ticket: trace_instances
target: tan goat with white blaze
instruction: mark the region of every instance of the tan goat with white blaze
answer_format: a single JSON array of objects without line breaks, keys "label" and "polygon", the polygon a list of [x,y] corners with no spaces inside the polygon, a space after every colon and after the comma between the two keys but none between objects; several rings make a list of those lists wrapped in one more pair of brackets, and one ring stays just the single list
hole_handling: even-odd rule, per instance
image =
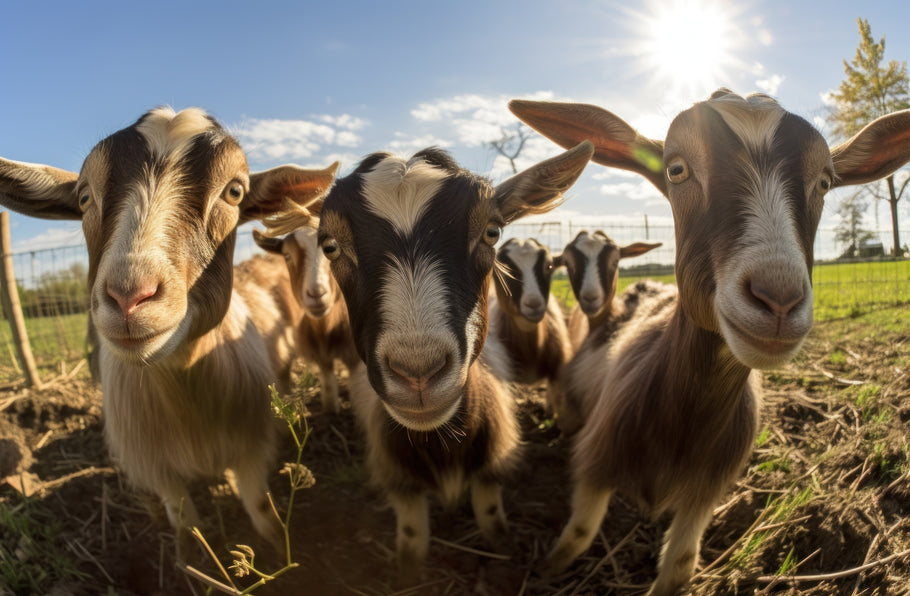
[{"label": "tan goat with white blaze", "polygon": [[[267,252],[283,255],[289,273],[294,296],[302,311],[295,328],[295,342],[297,351],[307,363],[315,363],[319,369],[321,384],[321,400],[324,412],[339,413],[340,407],[338,379],[334,368],[336,359],[340,359],[350,371],[360,362],[351,335],[347,308],[337,284],[331,274],[329,263],[317,244],[317,231],[315,226],[306,226],[281,238],[272,238],[254,229],[254,241]],[[318,211],[318,205],[311,205],[309,210]]]},{"label": "tan goat with white blaze", "polygon": [[512,100],[509,108],[524,121],[564,147],[587,139],[595,144],[594,162],[638,172],[668,197],[674,216],[677,246],[676,272],[680,294],[639,306],[634,317],[619,329],[603,362],[590,417],[577,436],[572,459],[574,482],[571,519],[547,558],[546,573],[560,572],[590,546],[606,513],[611,496],[619,490],[656,514],[673,513],[650,596],[675,594],[691,577],[697,564],[701,538],[716,504],[740,473],[751,452],[757,430],[759,403],[756,370],[782,365],[796,354],[812,325],[811,273],[814,237],[827,191],[833,187],[874,181],[891,173],[910,159],[910,110],[894,113],[872,122],[853,138],[830,149],[817,129],[760,93],[743,98],[723,89],[675,117],[664,141],[645,138],[614,114],[592,105]]},{"label": "tan goat with white blaze", "polygon": [[200,523],[186,485],[193,479],[218,476],[230,468],[242,503],[259,533],[276,543],[282,534],[267,501],[267,477],[275,460],[276,430],[267,386],[279,380],[288,367],[282,356],[288,347],[268,345],[272,341],[284,341],[289,323],[267,291],[249,283],[232,264],[237,225],[314,201],[331,186],[337,164],[321,171],[286,165],[251,175],[241,146],[211,117],[195,107],[176,113],[169,108],[157,108],[143,115],[136,123],[107,137],[92,149],[78,174],[55,168],[0,159],[0,204],[24,214],[51,219],[81,219],[89,253],[90,335],[94,338],[103,395],[106,437],[112,454],[132,482],[159,495],[175,528]]}]

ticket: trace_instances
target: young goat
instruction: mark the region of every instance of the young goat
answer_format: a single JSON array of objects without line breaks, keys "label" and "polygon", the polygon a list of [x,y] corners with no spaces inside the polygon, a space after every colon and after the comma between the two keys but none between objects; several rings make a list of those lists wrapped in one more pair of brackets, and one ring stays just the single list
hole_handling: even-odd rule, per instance
[{"label": "young goat", "polygon": [[697,563],[701,537],[721,496],[740,473],[751,452],[758,424],[758,375],[751,371],[783,365],[798,351],[812,324],[812,286],[813,242],[826,191],[835,186],[864,183],[885,177],[910,159],[910,110],[877,119],[848,141],[831,149],[810,123],[786,111],[765,94],[743,98],[723,89],[675,117],[664,141],[646,139],[618,117],[595,106],[513,100],[509,106],[517,116],[563,146],[589,139],[595,143],[595,162],[640,173],[668,197],[674,215],[677,244],[676,272],[680,294],[638,308],[633,319],[618,331],[603,363],[594,410],[578,435],[573,454],[574,489],[571,519],[546,560],[549,573],[562,571],[593,542],[613,492],[620,491],[656,513],[673,513],[650,595],[672,595],[689,580]]},{"label": "young goat", "polygon": [[516,459],[519,431],[510,394],[487,366],[498,366],[488,347],[481,355],[487,332],[487,301],[501,227],[525,214],[546,212],[560,203],[562,195],[579,176],[593,151],[590,142],[530,168],[493,188],[488,181],[462,169],[441,149],[425,149],[407,160],[383,152],[366,157],[351,175],[339,180],[323,203],[318,238],[348,305],[356,348],[365,365],[352,374],[351,397],[356,416],[366,433],[368,466],[374,481],[384,489],[397,516],[397,557],[404,578],[413,578],[427,554],[430,536],[427,492],[436,492],[445,506],[453,506],[469,483],[475,517],[483,535],[495,545],[502,541],[506,526],[499,484]]},{"label": "young goat", "polygon": [[319,369],[322,386],[321,397],[323,410],[332,414],[340,412],[339,389],[334,367],[335,360],[340,359],[351,371],[360,362],[351,335],[347,308],[340,291],[330,271],[329,262],[318,247],[316,239],[317,231],[315,227],[305,227],[281,238],[271,238],[254,229],[253,235],[255,242],[266,251],[283,255],[291,280],[294,298],[302,311],[297,323],[295,335],[297,351],[306,361],[315,363]]},{"label": "young goat", "polygon": [[666,290],[665,284],[649,281],[641,281],[627,288],[620,296],[616,296],[620,259],[638,256],[659,247],[661,243],[634,243],[621,247],[600,230],[591,234],[583,230],[564,248],[561,259],[567,270],[569,280],[577,301],[570,314],[568,327],[574,353],[572,358],[560,372],[560,384],[565,394],[561,413],[560,428],[567,435],[575,434],[589,414],[592,383],[596,386],[609,342],[619,325],[630,319],[640,302],[648,297]]},{"label": "young goat", "polygon": [[237,224],[293,207],[291,200],[303,206],[327,191],[338,164],[320,172],[287,165],[251,175],[241,147],[215,120],[200,110],[159,108],[144,114],[136,123],[104,139],[90,151],[79,175],[51,167],[0,159],[0,204],[27,215],[55,219],[81,219],[89,253],[90,334],[94,339],[102,388],[106,437],[114,458],[135,485],[153,491],[163,500],[170,523],[178,528],[200,522],[186,486],[188,481],[232,471],[239,496],[258,533],[276,542],[281,534],[267,502],[267,477],[274,460],[276,435],[267,386],[279,379],[286,362],[270,362],[270,355],[279,353],[266,343],[275,329],[284,330],[289,324],[267,290],[252,288],[232,266]]},{"label": "young goat", "polygon": [[544,379],[548,381],[547,405],[550,410],[560,414],[562,408],[562,390],[559,384],[559,372],[571,356],[571,348],[564,316],[556,298],[549,293],[553,273],[559,265],[559,257],[553,258],[548,249],[533,239],[522,241],[511,239],[499,249],[497,256],[497,270],[494,276],[495,298],[489,305],[490,336],[500,343],[509,357],[508,370],[494,371],[507,381],[534,383]]},{"label": "young goat", "polygon": [[646,243],[638,242],[621,247],[601,230],[590,233],[582,230],[565,248],[561,256],[561,264],[565,265],[570,284],[577,301],[570,314],[568,327],[573,348],[578,349],[590,330],[608,321],[617,319],[623,311],[623,302],[614,302],[618,281],[620,259],[629,258],[641,255],[661,246],[663,243]]}]

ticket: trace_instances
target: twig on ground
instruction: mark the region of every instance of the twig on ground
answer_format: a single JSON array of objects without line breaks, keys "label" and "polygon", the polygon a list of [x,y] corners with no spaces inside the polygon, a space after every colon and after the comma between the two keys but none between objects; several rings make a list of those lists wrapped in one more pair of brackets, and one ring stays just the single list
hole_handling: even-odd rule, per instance
[{"label": "twig on ground", "polygon": [[189,576],[212,588],[216,589],[232,596],[242,596],[242,592],[233,587],[223,583],[198,570],[191,566],[181,563],[177,563],[177,568]]},{"label": "twig on ground", "polygon": [[869,569],[889,563],[894,560],[910,555],[910,548],[906,550],[860,566],[836,572],[823,574],[807,575],[775,576],[761,576],[755,579],[757,582],[766,583],[773,581],[779,578],[782,582],[787,583],[816,582],[838,579],[861,573]]},{"label": "twig on ground", "polygon": [[71,541],[67,539],[65,541],[68,547],[78,556],[80,556],[91,562],[98,568],[112,586],[117,583],[115,581],[110,575],[94,555],[93,555],[79,542],[75,540]]},{"label": "twig on ground", "polygon": [[511,555],[504,555],[465,546],[452,542],[436,537],[432,537],[431,540],[452,548],[480,556],[500,560],[511,560]]},{"label": "twig on ground", "polygon": [[[615,552],[627,542],[628,542],[638,529],[641,523],[636,523],[636,525],[611,549],[595,564],[593,569],[578,583],[570,594],[570,596],[575,596],[578,592],[608,560],[612,558]],[[606,540],[604,542],[605,546],[607,546]]]},{"label": "twig on ground", "polygon": [[839,384],[851,386],[862,385],[866,383],[865,381],[852,380],[848,379],[841,378],[836,376],[832,373],[823,369],[817,365],[813,365],[814,369],[826,377],[834,381]]}]

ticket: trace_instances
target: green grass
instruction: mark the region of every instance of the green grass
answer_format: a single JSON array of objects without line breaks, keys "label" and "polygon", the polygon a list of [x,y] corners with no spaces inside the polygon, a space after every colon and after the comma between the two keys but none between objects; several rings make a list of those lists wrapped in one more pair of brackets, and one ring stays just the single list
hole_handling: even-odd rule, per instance
[{"label": "green grass", "polygon": [[[823,321],[856,317],[876,309],[906,304],[910,304],[910,260],[873,262],[821,264],[813,267],[814,316],[816,321]],[[563,275],[553,278],[552,293],[570,310],[575,304],[575,299],[567,278]],[[621,291],[641,278],[620,276],[617,292]],[[675,275],[664,275],[647,278],[667,283],[675,283]]]},{"label": "green grass", "polygon": [[56,584],[73,580],[85,580],[88,576],[77,568],[78,564],[65,547],[60,539],[61,525],[39,501],[23,498],[13,505],[10,501],[0,508],[0,588],[5,587],[17,594],[46,594]]}]

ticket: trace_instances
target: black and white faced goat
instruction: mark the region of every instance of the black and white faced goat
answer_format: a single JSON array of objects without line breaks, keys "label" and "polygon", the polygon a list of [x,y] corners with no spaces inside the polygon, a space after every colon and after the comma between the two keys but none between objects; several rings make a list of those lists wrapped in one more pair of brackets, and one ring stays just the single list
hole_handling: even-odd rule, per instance
[{"label": "black and white faced goat", "polygon": [[573,348],[578,349],[590,330],[610,321],[621,318],[622,302],[615,302],[618,281],[620,260],[641,255],[661,246],[663,243],[649,243],[637,242],[621,247],[601,230],[592,232],[582,231],[565,247],[561,256],[561,264],[565,265],[570,285],[576,298],[576,304],[570,313],[568,327]]},{"label": "black and white faced goat", "polygon": [[568,436],[576,432],[589,415],[592,384],[597,388],[606,350],[618,326],[631,318],[641,301],[667,290],[666,285],[648,280],[635,283],[616,296],[620,260],[642,255],[663,244],[637,242],[621,247],[603,232],[598,230],[592,233],[583,230],[564,248],[561,259],[566,268],[570,285],[576,298],[576,303],[569,315],[568,328],[573,350],[572,359],[560,370],[560,385],[564,393],[561,412],[560,429]]},{"label": "black and white faced goat", "polygon": [[555,207],[581,173],[593,150],[589,142],[526,170],[494,187],[485,179],[460,168],[447,153],[431,147],[407,159],[380,152],[366,157],[351,175],[339,180],[324,201],[319,228],[320,243],[348,305],[355,345],[365,365],[353,373],[350,387],[353,409],[366,434],[368,467],[374,481],[386,492],[397,517],[397,557],[404,577],[413,578],[427,554],[430,536],[428,494],[436,493],[445,506],[453,506],[469,484],[474,513],[482,534],[494,545],[500,544],[507,527],[501,500],[501,481],[516,460],[519,432],[511,395],[489,368],[502,365],[484,346],[487,333],[487,304],[497,245],[503,226],[527,214],[545,212]]},{"label": "black and white faced goat", "polygon": [[317,244],[317,230],[314,224],[299,229],[280,238],[273,238],[254,230],[253,234],[255,242],[262,248],[270,253],[281,254],[286,262],[294,297],[301,310],[295,329],[295,341],[297,351],[307,363],[314,363],[319,368],[321,385],[321,399],[323,411],[334,414],[340,412],[339,387],[335,369],[335,360],[341,360],[350,371],[360,362],[351,335],[347,308],[337,284],[331,274],[329,263]]},{"label": "black and white faced goat", "polygon": [[533,239],[522,241],[513,238],[501,246],[497,255],[497,270],[494,276],[495,298],[489,303],[490,339],[501,344],[509,359],[508,370],[494,371],[507,381],[529,384],[544,380],[548,381],[547,407],[558,415],[562,408],[562,390],[559,384],[559,373],[571,356],[571,347],[562,308],[550,291],[553,272],[559,265],[559,257],[551,256],[549,249]]},{"label": "black and white faced goat", "polygon": [[675,117],[664,141],[645,138],[614,114],[591,105],[513,100],[509,106],[518,117],[559,144],[570,146],[587,138],[595,143],[594,162],[638,172],[666,195],[674,212],[679,298],[639,307],[634,318],[618,330],[601,368],[601,379],[592,414],[577,436],[572,461],[574,480],[572,516],[546,561],[549,573],[562,571],[593,542],[614,491],[620,491],[657,513],[673,513],[650,595],[673,595],[690,579],[698,559],[701,537],[720,498],[739,475],[751,452],[758,423],[758,370],[782,365],[796,354],[812,324],[812,287],[813,241],[827,191],[836,186],[865,183],[888,175],[910,159],[910,110],[894,113],[872,122],[853,138],[830,149],[815,127],[760,93],[743,98],[723,89]]},{"label": "black and white faced goat", "polygon": [[287,363],[269,361],[278,351],[267,345],[273,329],[290,325],[268,293],[236,276],[232,264],[237,225],[314,201],[330,187],[337,164],[325,170],[307,170],[289,165],[250,175],[242,148],[215,120],[199,109],[174,110],[159,107],[94,146],[78,174],[46,166],[0,159],[0,204],[24,214],[51,219],[81,219],[89,253],[90,335],[97,340],[98,369],[102,387],[106,437],[113,456],[133,483],[160,496],[172,525],[179,527],[200,523],[186,486],[193,479],[217,476],[231,469],[239,496],[258,533],[278,543],[281,533],[267,501],[267,477],[274,462],[277,435],[267,386],[279,379]]}]

